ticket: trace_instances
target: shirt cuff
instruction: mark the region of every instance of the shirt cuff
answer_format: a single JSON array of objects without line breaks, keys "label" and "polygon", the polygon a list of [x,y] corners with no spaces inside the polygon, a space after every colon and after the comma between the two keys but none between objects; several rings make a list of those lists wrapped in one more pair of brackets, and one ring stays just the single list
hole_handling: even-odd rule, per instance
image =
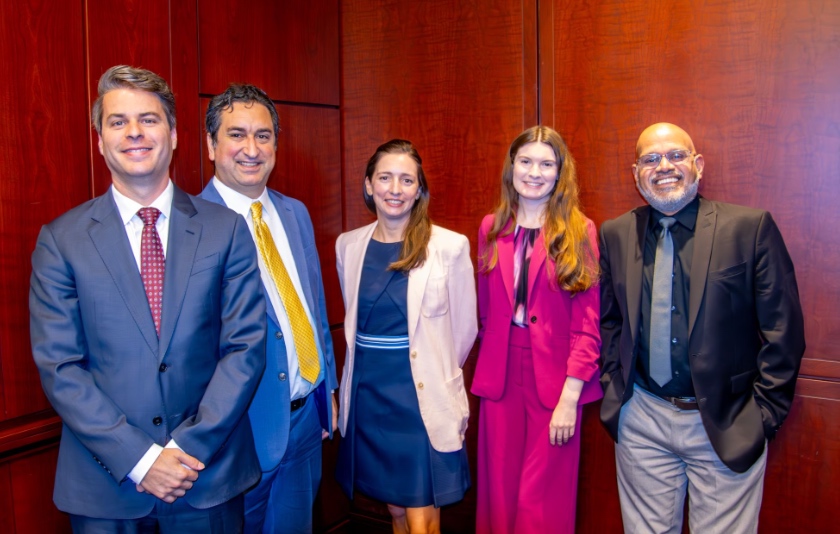
[{"label": "shirt cuff", "polygon": [[140,484],[156,460],[163,450],[163,447],[155,443],[148,450],[129,473],[127,477],[137,484]]}]

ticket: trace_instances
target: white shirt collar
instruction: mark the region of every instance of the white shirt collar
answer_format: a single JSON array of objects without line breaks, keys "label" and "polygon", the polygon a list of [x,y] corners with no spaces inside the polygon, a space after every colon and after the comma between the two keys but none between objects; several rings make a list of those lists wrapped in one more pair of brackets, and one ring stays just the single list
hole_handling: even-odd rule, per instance
[{"label": "white shirt collar", "polygon": [[[124,225],[128,224],[141,208],[146,207],[122,194],[112,184],[110,189]],[[165,219],[169,219],[174,195],[174,186],[173,181],[169,180],[167,187],[148,207],[154,207],[161,211]]]},{"label": "white shirt collar", "polygon": [[264,188],[261,194],[257,199],[253,199],[227,186],[214,176],[212,180],[212,183],[228,208],[243,216],[247,221],[250,217],[250,210],[253,203],[258,201],[263,205],[264,211],[270,210],[272,205],[271,200],[268,194],[268,189]]}]

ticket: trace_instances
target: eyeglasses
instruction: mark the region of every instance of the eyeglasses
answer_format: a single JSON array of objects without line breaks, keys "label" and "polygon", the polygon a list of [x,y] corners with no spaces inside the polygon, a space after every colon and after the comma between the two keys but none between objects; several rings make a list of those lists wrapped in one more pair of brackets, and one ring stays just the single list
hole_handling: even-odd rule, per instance
[{"label": "eyeglasses", "polygon": [[690,150],[680,149],[682,150],[674,150],[665,154],[651,153],[643,155],[637,159],[637,164],[643,168],[654,168],[658,167],[663,157],[667,158],[668,161],[674,165],[677,165],[685,162],[694,155]]}]

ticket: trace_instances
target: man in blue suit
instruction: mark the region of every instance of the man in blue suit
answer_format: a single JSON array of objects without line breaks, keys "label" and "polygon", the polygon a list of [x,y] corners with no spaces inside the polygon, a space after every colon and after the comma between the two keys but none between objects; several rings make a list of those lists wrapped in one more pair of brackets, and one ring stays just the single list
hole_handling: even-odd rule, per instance
[{"label": "man in blue suit", "polygon": [[336,428],[336,412],[333,391],[337,386],[333,348],[329,330],[321,272],[311,219],[303,203],[265,187],[274,165],[279,129],[279,119],[273,103],[263,91],[252,85],[233,85],[210,101],[206,116],[207,144],[210,158],[215,164],[215,176],[201,194],[202,198],[225,205],[242,216],[247,223],[259,251],[260,270],[267,302],[268,327],[266,351],[266,370],[249,411],[262,472],[260,484],[245,495],[246,532],[310,533],[312,529],[312,508],[321,477],[321,441]]},{"label": "man in blue suit", "polygon": [[99,81],[99,96],[93,107],[93,123],[99,135],[98,146],[112,175],[110,191],[67,212],[41,229],[32,259],[30,319],[33,354],[46,394],[63,421],[54,495],[57,508],[70,513],[74,532],[242,532],[245,491],[259,480],[259,466],[246,411],[265,365],[265,307],[255,249],[243,220],[230,210],[183,193],[169,179],[169,165],[177,143],[174,96],[164,80],[148,70],[119,65],[108,70]]}]

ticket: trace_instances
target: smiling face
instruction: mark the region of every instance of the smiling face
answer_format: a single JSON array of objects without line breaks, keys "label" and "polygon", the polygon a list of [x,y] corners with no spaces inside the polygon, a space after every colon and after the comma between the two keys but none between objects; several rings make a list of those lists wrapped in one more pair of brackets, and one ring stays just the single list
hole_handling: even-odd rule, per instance
[{"label": "smiling face", "polygon": [[518,194],[518,201],[520,205],[525,204],[541,205],[547,202],[554,188],[558,178],[558,161],[553,149],[549,144],[541,142],[530,142],[522,146],[517,152],[513,160],[512,180],[513,186]]},{"label": "smiling face", "polygon": [[207,140],[210,159],[215,162],[216,177],[227,186],[255,200],[262,194],[275,163],[277,142],[270,113],[264,105],[254,102],[248,103],[234,102],[231,110],[223,110],[215,144],[208,133]]},{"label": "smiling face", "polygon": [[156,95],[146,91],[122,88],[110,91],[104,95],[102,102],[102,124],[98,144],[99,150],[111,172],[114,185],[122,191],[129,189],[134,185],[163,185],[168,181],[170,164],[173,152],[177,145],[177,135],[175,129],[170,129],[162,104]]},{"label": "smiling face", "polygon": [[[666,215],[673,215],[690,203],[697,195],[704,165],[704,160],[702,154],[694,154],[694,146],[692,140],[684,130],[672,124],[660,123],[649,127],[643,131],[637,143],[637,158],[654,153],[663,156],[657,165],[648,167],[636,163],[632,167],[633,176],[638,190],[645,200],[654,208]],[[673,163],[664,155],[678,150],[687,150],[693,155],[678,163]]]},{"label": "smiling face", "polygon": [[365,189],[368,195],[372,197],[375,204],[377,217],[381,222],[384,218],[391,224],[406,226],[411,214],[411,210],[421,193],[419,184],[417,163],[406,153],[387,153],[381,157],[376,165],[372,176],[367,176],[365,180]]}]

